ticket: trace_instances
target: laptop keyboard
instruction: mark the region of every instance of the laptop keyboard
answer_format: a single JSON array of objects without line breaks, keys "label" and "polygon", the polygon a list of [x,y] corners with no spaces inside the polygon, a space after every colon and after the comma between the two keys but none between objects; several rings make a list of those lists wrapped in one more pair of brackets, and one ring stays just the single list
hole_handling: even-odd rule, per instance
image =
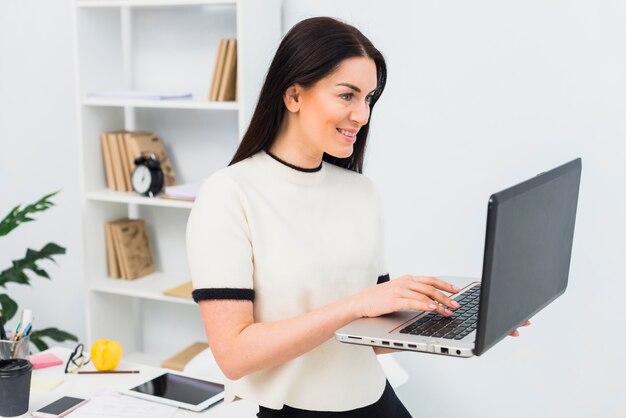
[{"label": "laptop keyboard", "polygon": [[439,338],[459,340],[463,338],[476,329],[477,323],[479,305],[480,289],[480,285],[477,285],[463,293],[456,301],[462,306],[454,311],[453,315],[449,317],[445,317],[437,313],[432,312],[420,318],[401,330],[400,333],[434,337]]}]

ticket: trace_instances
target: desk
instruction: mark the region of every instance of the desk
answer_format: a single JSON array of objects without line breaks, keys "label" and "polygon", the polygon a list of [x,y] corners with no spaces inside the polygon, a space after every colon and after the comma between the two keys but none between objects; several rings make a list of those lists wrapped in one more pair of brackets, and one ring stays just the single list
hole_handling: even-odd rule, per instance
[{"label": "desk", "polygon": [[[121,361],[119,370],[128,370],[135,369],[140,370],[140,374],[113,374],[91,375],[64,374],[64,364],[47,368],[33,370],[33,376],[63,377],[66,381],[51,392],[41,393],[31,391],[30,397],[29,412],[22,417],[29,417],[32,412],[64,396],[73,396],[83,398],[90,398],[97,392],[103,389],[128,389],[163,373],[166,369],[141,365],[125,361]],[[254,418],[259,409],[257,405],[244,400],[229,403],[222,402],[201,412],[194,412],[181,409],[177,410],[175,417],[203,417]],[[377,357],[391,384],[395,388],[405,383],[409,378],[407,374],[391,355],[383,355]],[[55,347],[46,351],[53,353],[66,362],[72,351],[68,349]]]},{"label": "desk", "polygon": [[[45,393],[31,392],[30,397],[29,412],[22,416],[27,417],[34,411],[63,396],[73,396],[83,398],[90,398],[96,392],[104,388],[117,389],[128,389],[163,373],[166,369],[141,365],[123,361],[120,364],[119,369],[135,369],[140,370],[140,374],[113,374],[91,375],[64,374],[64,365],[33,370],[33,377],[38,376],[63,377],[66,381],[52,391]],[[209,417],[248,418],[256,417],[258,406],[247,401],[242,400],[231,403],[222,402],[201,412],[193,412],[179,408],[174,417]],[[53,353],[66,362],[72,351],[68,349],[55,347],[46,351]]]}]

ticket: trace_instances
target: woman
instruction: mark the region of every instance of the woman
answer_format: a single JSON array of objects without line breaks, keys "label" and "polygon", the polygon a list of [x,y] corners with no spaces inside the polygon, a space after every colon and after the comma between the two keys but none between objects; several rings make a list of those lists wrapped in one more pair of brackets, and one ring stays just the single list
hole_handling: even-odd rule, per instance
[{"label": "woman", "polygon": [[202,187],[190,216],[187,231],[188,254],[194,286],[194,298],[199,305],[209,343],[217,362],[227,378],[226,398],[237,396],[260,405],[259,417],[290,416],[411,417],[388,383],[376,357],[383,349],[343,344],[333,339],[336,330],[354,320],[406,309],[434,311],[449,317],[458,305],[441,291],[456,293],[459,289],[434,277],[403,276],[390,281],[383,257],[380,200],[371,182],[361,174],[372,109],[385,88],[386,68],[382,54],[356,28],[330,18],[311,18],[296,24],[282,41],[271,64],[251,123],[229,167],[212,175]]}]

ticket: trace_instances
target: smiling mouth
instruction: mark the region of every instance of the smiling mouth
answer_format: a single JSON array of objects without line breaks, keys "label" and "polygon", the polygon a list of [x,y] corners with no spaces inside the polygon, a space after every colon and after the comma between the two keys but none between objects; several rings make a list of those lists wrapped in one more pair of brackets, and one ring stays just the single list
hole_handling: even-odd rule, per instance
[{"label": "smiling mouth", "polygon": [[353,132],[345,130],[338,128],[337,127],[337,131],[343,135],[350,137],[355,137],[357,134],[357,132]]}]

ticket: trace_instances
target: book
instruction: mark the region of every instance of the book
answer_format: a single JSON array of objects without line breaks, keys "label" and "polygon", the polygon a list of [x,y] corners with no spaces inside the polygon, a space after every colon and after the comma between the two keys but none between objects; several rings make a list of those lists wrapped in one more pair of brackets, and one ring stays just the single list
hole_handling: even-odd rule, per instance
[{"label": "book", "polygon": [[122,168],[123,175],[123,179],[124,191],[132,191],[131,181],[131,177],[132,169],[129,164],[128,160],[127,145],[126,146],[125,132],[116,132],[116,138],[118,145],[120,161],[120,164]]},{"label": "book", "polygon": [[237,39],[230,39],[228,42],[228,47],[224,64],[224,68],[221,80],[218,97],[218,101],[232,101],[235,99],[236,87],[237,59]]},{"label": "book", "polygon": [[186,365],[195,357],[200,353],[204,351],[210,347],[207,343],[200,342],[196,342],[173,356],[167,359],[162,362],[161,367],[179,371],[183,371]]},{"label": "book", "polygon": [[112,91],[90,92],[87,93],[87,98],[102,99],[124,99],[147,100],[188,100],[193,99],[193,94],[189,92],[156,92],[133,90],[124,90],[120,91]]},{"label": "book", "polygon": [[164,175],[164,187],[173,186],[176,182],[176,176],[165,148],[158,136],[151,132],[130,132],[127,136],[127,150],[134,166],[134,159],[143,156],[154,156],[159,159]]},{"label": "book", "polygon": [[140,153],[136,155],[130,144],[133,135],[154,135],[150,132],[138,131],[133,132],[125,131],[123,135],[123,140],[126,146],[125,150],[124,161],[128,168],[129,178],[128,176],[129,187],[129,191],[133,191],[132,182],[132,174],[136,167],[134,160],[141,155]]},{"label": "book", "polygon": [[216,101],[218,96],[218,90],[221,83],[221,75],[223,71],[224,57],[226,52],[227,46],[227,39],[221,39],[219,43],[217,52],[215,60],[214,69],[212,79],[211,86],[208,99],[211,101]]},{"label": "book", "polygon": [[122,277],[131,280],[155,272],[155,266],[150,243],[145,222],[140,219],[123,219],[110,223],[114,246]]},{"label": "book", "polygon": [[113,242],[113,249],[115,256],[116,263],[119,270],[119,277],[124,279],[128,279],[129,275],[128,271],[125,264],[123,263],[122,252],[122,244],[120,239],[118,235],[113,231],[115,230],[114,225],[116,223],[122,222],[121,220],[110,224],[111,235]]},{"label": "book", "polygon": [[101,141],[102,152],[104,169],[105,169],[105,176],[106,180],[107,188],[111,190],[115,190],[115,182],[111,158],[111,153],[108,142],[106,133],[102,133],[100,137]]},{"label": "book", "polygon": [[112,229],[111,225],[107,223],[105,226],[105,230],[106,248],[107,256],[108,276],[112,278],[120,278],[120,273],[119,264],[114,244]]},{"label": "book", "polygon": [[117,139],[117,132],[107,132],[107,139],[111,153],[111,160],[113,171],[113,175],[115,182],[115,191],[125,191],[125,187],[124,172],[122,166],[122,161],[120,152],[120,148]]},{"label": "book", "polygon": [[191,280],[180,285],[170,289],[168,289],[162,292],[165,296],[166,295],[184,298],[192,299],[192,293],[193,289]]}]

